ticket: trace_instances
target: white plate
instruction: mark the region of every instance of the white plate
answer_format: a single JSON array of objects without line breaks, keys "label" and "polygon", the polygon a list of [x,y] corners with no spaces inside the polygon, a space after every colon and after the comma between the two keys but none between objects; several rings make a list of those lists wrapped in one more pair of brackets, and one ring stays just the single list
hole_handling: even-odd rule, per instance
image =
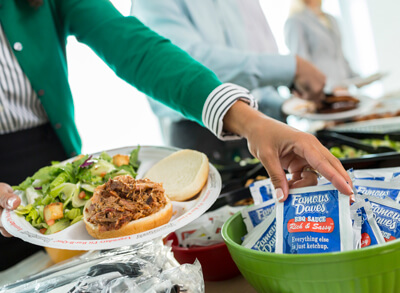
[{"label": "white plate", "polygon": [[[172,202],[173,206],[173,215],[169,223],[145,232],[123,237],[107,239],[96,239],[92,237],[87,233],[83,220],[57,233],[49,235],[43,235],[21,216],[16,215],[13,211],[5,210],[2,214],[2,223],[4,227],[10,234],[23,240],[37,245],[61,249],[78,250],[91,250],[108,249],[135,244],[164,236],[186,225],[200,216],[207,211],[219,196],[221,189],[221,179],[220,175],[214,166],[210,164],[208,179],[206,184],[203,188],[198,197],[190,201],[182,202]],[[141,162],[137,178],[141,178],[149,168],[162,159],[167,156],[178,150],[177,148],[146,146],[141,146],[139,153],[139,159]],[[106,151],[109,155],[122,154],[128,154],[137,146],[115,149]],[[98,156],[100,152],[92,155]]]},{"label": "white plate", "polygon": [[350,118],[367,113],[373,109],[377,105],[377,101],[365,96],[356,96],[360,101],[357,107],[351,110],[328,114],[313,113],[311,109],[313,108],[312,103],[308,101],[296,97],[292,97],[283,104],[282,111],[287,115],[292,115],[313,120],[333,121],[349,119]]}]

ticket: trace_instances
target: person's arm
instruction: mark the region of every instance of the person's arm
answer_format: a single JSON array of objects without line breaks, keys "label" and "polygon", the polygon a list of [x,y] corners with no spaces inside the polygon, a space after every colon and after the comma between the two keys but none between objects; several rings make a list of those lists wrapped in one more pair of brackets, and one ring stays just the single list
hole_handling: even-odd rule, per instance
[{"label": "person's arm", "polygon": [[[205,101],[210,93],[223,83],[211,71],[192,58],[185,52],[166,39],[152,31],[135,18],[122,16],[108,0],[70,0],[68,1],[57,1],[57,11],[67,35],[74,35],[81,42],[89,46],[121,78],[149,96],[178,111],[187,118],[202,124],[202,111]],[[132,109],[133,116],[137,109]]]},{"label": "person's arm", "polygon": [[[268,173],[276,190],[277,198],[283,202],[288,196],[289,187],[299,187],[311,185],[315,185],[317,179],[311,172],[305,171],[305,167],[310,167],[316,170],[331,182],[341,192],[348,195],[352,195],[351,179],[343,167],[340,161],[335,157],[320,143],[316,137],[310,134],[302,132],[270,118],[251,108],[245,103],[238,101],[230,108],[224,118],[224,127],[226,131],[238,134],[244,137],[248,140],[249,149],[253,155],[261,161]],[[288,170],[292,174],[294,179],[288,184],[284,170]]]},{"label": "person's arm", "polygon": [[286,55],[255,53],[248,51],[213,45],[207,42],[191,21],[188,14],[185,10],[183,1],[177,0],[167,0],[163,1],[155,0],[135,0],[132,13],[152,29],[171,40],[175,44],[187,52],[194,58],[215,72],[221,81],[235,83],[245,87],[251,90],[268,85],[276,86],[281,85],[290,85],[294,78],[296,67],[296,61],[294,56]]},{"label": "person's arm", "polygon": [[295,54],[309,61],[311,60],[311,57],[309,45],[307,41],[307,37],[302,24],[300,20],[295,17],[290,17],[286,22],[284,28],[285,43],[292,54]]}]

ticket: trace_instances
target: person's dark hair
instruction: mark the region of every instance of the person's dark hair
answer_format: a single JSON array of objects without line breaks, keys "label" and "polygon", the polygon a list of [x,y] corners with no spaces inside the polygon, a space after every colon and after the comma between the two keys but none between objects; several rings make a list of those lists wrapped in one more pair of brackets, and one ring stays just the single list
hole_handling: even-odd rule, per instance
[{"label": "person's dark hair", "polygon": [[40,7],[43,3],[43,0],[27,0],[30,6],[36,8]]}]

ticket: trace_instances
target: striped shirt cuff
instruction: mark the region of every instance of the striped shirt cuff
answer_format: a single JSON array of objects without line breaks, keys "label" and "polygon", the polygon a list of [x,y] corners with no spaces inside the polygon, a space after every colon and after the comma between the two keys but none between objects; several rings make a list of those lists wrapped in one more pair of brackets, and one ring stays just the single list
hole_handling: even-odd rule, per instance
[{"label": "striped shirt cuff", "polygon": [[203,124],[221,140],[230,140],[242,138],[235,134],[227,132],[223,130],[223,119],[225,115],[230,108],[237,100],[241,100],[249,104],[253,108],[257,109],[258,107],[257,103],[248,90],[235,84],[225,83],[213,90],[209,96],[208,96],[203,108],[202,116]]}]

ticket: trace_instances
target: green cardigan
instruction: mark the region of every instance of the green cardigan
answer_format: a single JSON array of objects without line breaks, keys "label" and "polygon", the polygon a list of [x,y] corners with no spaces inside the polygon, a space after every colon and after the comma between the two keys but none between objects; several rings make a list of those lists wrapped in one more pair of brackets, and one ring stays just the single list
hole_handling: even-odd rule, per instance
[{"label": "green cardigan", "polygon": [[[31,8],[25,0],[0,0],[0,20],[11,47],[20,65],[30,81],[45,109],[49,119],[68,154],[72,156],[81,152],[81,141],[75,124],[73,101],[69,84],[66,57],[66,38],[71,35],[90,47],[120,77],[141,91],[180,112],[188,118],[202,124],[201,116],[204,103],[210,93],[221,84],[216,76],[181,50],[149,29],[134,17],[123,17],[108,0],[44,0],[44,4],[38,9]],[[133,114],[138,110],[132,109]]]}]

